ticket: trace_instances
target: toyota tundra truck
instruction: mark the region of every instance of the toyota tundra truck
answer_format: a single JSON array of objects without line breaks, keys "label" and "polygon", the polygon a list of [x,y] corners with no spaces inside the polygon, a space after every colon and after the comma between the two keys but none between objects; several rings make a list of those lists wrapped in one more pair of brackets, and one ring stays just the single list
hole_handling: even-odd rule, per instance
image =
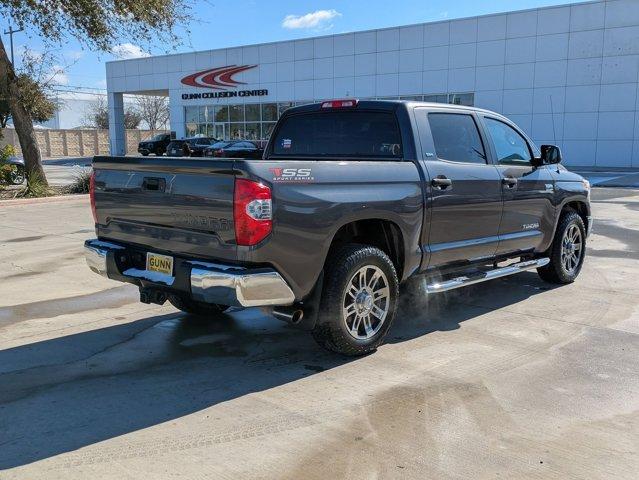
[{"label": "toyota tundra truck", "polygon": [[574,282],[581,270],[592,225],[589,182],[560,166],[561,152],[557,146],[544,145],[539,149],[511,120],[491,111],[460,106],[406,101],[359,101],[347,98],[287,109],[276,125],[261,159],[94,157],[90,194],[97,238],[85,242],[85,257],[91,270],[110,279],[139,286],[141,302],[162,304],[168,301],[183,312],[213,318],[231,307],[264,307],[278,319],[305,327],[324,348],[346,355],[363,355],[380,346],[396,316],[400,284],[420,275],[424,296],[535,269],[544,281],[561,284]]}]

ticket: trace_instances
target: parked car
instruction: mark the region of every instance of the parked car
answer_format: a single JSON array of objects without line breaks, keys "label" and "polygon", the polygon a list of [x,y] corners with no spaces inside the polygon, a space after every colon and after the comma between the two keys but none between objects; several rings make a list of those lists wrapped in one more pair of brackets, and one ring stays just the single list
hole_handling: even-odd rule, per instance
[{"label": "parked car", "polygon": [[261,159],[265,149],[259,147],[257,144],[250,141],[241,140],[239,141],[224,141],[218,142],[205,149],[204,156],[211,157],[242,158]]},{"label": "parked car", "polygon": [[0,167],[3,167],[2,171],[5,180],[12,185],[18,185],[23,184],[26,178],[25,163],[23,156],[9,156],[6,160],[0,161]]},{"label": "parked car", "polygon": [[199,164],[96,156],[91,194],[97,239],[85,242],[86,259],[92,270],[111,279],[138,285],[142,302],[162,304],[167,300],[185,312],[213,317],[231,306],[269,308],[275,317],[310,330],[320,346],[348,355],[362,355],[380,346],[396,315],[400,283],[417,276],[427,295],[535,269],[544,281],[563,284],[575,281],[584,263],[587,236],[592,229],[589,182],[561,166],[561,152],[557,146],[543,145],[539,150],[524,132],[505,116],[485,110],[454,105],[399,101],[360,101],[349,99],[302,106],[286,110],[275,127],[262,160],[205,158]]},{"label": "parked car", "polygon": [[202,157],[205,149],[218,141],[214,138],[206,137],[194,137],[180,140],[172,140],[167,149],[167,155],[175,157],[189,156],[194,157]]},{"label": "parked car", "polygon": [[138,148],[138,152],[144,156],[146,156],[152,153],[158,156],[163,155],[166,151],[167,147],[171,141],[171,137],[170,134],[158,134],[149,139],[139,142]]}]

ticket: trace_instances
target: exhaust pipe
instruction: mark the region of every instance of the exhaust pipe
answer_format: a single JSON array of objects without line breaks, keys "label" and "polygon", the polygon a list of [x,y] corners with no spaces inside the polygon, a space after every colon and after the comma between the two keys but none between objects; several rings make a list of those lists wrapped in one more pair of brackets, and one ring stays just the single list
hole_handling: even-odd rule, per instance
[{"label": "exhaust pipe", "polygon": [[303,310],[298,308],[292,307],[281,307],[273,309],[271,313],[274,317],[278,319],[294,325],[300,323],[303,318],[304,314]]}]

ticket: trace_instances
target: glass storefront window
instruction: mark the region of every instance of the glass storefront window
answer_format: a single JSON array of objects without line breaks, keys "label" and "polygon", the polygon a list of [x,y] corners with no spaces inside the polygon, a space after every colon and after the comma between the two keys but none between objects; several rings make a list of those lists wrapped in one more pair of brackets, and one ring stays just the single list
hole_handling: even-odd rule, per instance
[{"label": "glass storefront window", "polygon": [[197,133],[198,124],[196,123],[187,123],[186,126],[186,137],[194,137]]},{"label": "glass storefront window", "polygon": [[244,138],[248,140],[259,140],[260,138],[260,123],[246,123],[245,126],[245,136]]},{"label": "glass storefront window", "polygon": [[215,122],[228,122],[229,118],[229,107],[227,106],[216,106],[215,109],[215,117],[214,115]]},{"label": "glass storefront window", "polygon": [[232,140],[236,140],[243,139],[244,137],[244,124],[242,123],[231,123],[230,125],[228,138]]},{"label": "glass storefront window", "polygon": [[424,100],[425,102],[444,103],[448,103],[448,95],[446,94],[439,94],[437,95],[426,95],[424,96]]},{"label": "glass storefront window", "polygon": [[262,125],[262,134],[261,139],[265,139],[265,140],[269,138],[272,132],[275,125],[275,122],[263,122]]},{"label": "glass storefront window", "polygon": [[185,107],[185,123],[198,123],[199,121],[199,107]]},{"label": "glass storefront window", "polygon": [[222,140],[226,138],[225,134],[224,125],[225,124],[215,124],[214,126],[214,130],[213,137],[219,140]]},{"label": "glass storefront window", "polygon": [[260,104],[245,104],[245,118],[246,122],[260,122]]},{"label": "glass storefront window", "polygon": [[262,104],[262,121],[276,121],[278,118],[278,113],[277,104],[274,103]]},{"label": "glass storefront window", "polygon": [[294,106],[294,103],[290,102],[285,102],[287,103],[278,103],[278,107],[279,115],[280,117],[282,115],[284,111]]},{"label": "glass storefront window", "polygon": [[230,105],[229,108],[229,120],[232,122],[243,122],[244,120],[244,105]]},{"label": "glass storefront window", "polygon": [[458,105],[473,106],[474,102],[474,93],[460,93],[458,94],[449,94],[449,103]]},{"label": "glass storefront window", "polygon": [[[221,139],[231,140],[236,139],[259,140],[266,140],[270,135],[277,120],[285,110],[297,104],[308,104],[308,101],[294,103],[290,102],[236,105],[218,105],[194,106],[185,107],[185,137],[191,137],[199,134]],[[470,106],[474,105],[474,92],[466,93],[452,93],[421,95],[407,95],[399,98],[407,100],[423,100],[428,102],[447,103]],[[395,99],[399,97],[385,97],[384,99]]]},{"label": "glass storefront window", "polygon": [[209,106],[203,106],[199,107],[199,122],[202,123],[206,123],[210,121],[212,121],[212,113],[213,107]]}]

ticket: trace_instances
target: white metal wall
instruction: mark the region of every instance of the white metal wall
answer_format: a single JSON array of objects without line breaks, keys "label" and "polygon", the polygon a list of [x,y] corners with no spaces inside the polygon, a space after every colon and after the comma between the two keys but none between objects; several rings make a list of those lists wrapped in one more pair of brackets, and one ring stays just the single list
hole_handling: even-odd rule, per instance
[{"label": "white metal wall", "polygon": [[[639,116],[638,112],[639,52],[639,0],[608,0],[347,34],[250,46],[107,63],[107,81],[109,92],[134,92],[148,90],[170,90],[172,129],[182,136],[184,130],[184,105],[212,104],[212,100],[182,101],[181,94],[205,90],[183,86],[179,79],[193,72],[217,66],[255,64],[259,67],[238,75],[248,89],[269,89],[269,95],[252,101],[298,101],[345,97],[378,97],[455,92],[475,92],[475,105],[507,114],[539,143],[556,143],[562,147],[568,165],[607,167],[639,167]],[[216,100],[221,103],[239,103],[241,98]]]}]

